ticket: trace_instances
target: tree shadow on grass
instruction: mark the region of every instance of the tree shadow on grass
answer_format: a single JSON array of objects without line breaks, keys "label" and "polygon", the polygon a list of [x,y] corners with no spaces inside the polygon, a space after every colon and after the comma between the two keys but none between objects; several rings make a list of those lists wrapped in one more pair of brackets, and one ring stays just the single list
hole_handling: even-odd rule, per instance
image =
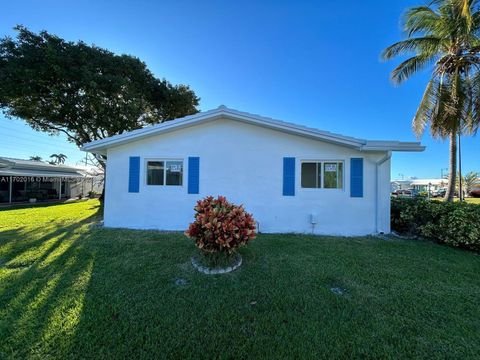
[{"label": "tree shadow on grass", "polygon": [[0,232],[0,236],[5,243],[13,242],[17,243],[9,250],[2,253],[0,268],[0,331],[2,338],[0,345],[0,358],[22,358],[47,355],[55,356],[63,353],[69,347],[68,343],[73,334],[83,306],[83,297],[92,272],[95,254],[85,248],[92,235],[87,227],[96,217],[96,213],[73,224],[55,229],[22,244],[17,244],[22,239],[28,239],[34,230],[17,229]]},{"label": "tree shadow on grass", "polygon": [[[92,223],[98,219],[98,214],[95,213],[76,222],[65,225],[55,223],[43,230],[34,228],[30,229],[23,227],[11,230],[0,230],[0,269],[2,266],[13,267],[24,267],[32,264],[37,261],[42,260],[49,252],[48,250],[55,247],[55,244],[71,235],[78,229],[85,225]],[[42,236],[38,236],[39,231],[42,231]]]}]

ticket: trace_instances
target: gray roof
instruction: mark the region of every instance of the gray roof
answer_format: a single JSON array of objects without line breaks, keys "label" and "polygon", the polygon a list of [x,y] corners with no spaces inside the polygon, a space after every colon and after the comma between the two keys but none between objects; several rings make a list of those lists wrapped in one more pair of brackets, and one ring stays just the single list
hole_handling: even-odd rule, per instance
[{"label": "gray roof", "polygon": [[61,164],[59,165],[54,165],[43,162],[5,157],[0,157],[0,175],[7,176],[34,176],[57,177],[83,177],[86,175],[81,170],[75,167]]},{"label": "gray roof", "polygon": [[207,111],[151,126],[146,127],[84,144],[81,149],[87,151],[99,154],[106,154],[106,150],[110,147],[116,146],[160,134],[170,132],[187,127],[214,120],[224,118],[239,121],[296,135],[331,143],[356,149],[362,151],[422,151],[426,148],[418,142],[385,141],[379,140],[366,140],[342,135],[278,120],[266,117],[248,113],[228,108],[224,106],[221,106],[216,109]]}]

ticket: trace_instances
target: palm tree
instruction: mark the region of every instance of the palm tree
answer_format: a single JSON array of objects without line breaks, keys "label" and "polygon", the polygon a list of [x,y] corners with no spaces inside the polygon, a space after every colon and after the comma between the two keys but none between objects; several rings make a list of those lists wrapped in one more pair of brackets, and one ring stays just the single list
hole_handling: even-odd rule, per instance
[{"label": "palm tree", "polygon": [[412,123],[414,132],[419,138],[429,126],[433,138],[450,139],[450,150],[449,184],[445,198],[452,202],[455,190],[457,166],[456,156],[457,152],[457,136],[474,133],[478,127],[480,112],[480,75],[479,71],[480,59],[480,21],[479,0],[433,0],[429,5],[411,8],[405,13],[404,24],[407,38],[390,46],[383,51],[382,57],[386,60],[402,55],[413,55],[405,60],[392,71],[391,76],[394,83],[399,84],[408,79],[412,75],[429,66],[433,66],[432,74]]},{"label": "palm tree", "polygon": [[[476,172],[470,172],[463,176],[462,179],[463,187],[463,191],[465,194],[469,194],[471,190],[473,190],[475,187],[480,186],[480,174]],[[459,188],[458,186],[456,191],[460,191]],[[460,173],[458,176],[460,177]]]},{"label": "palm tree", "polygon": [[42,157],[38,156],[30,156],[29,160],[33,161],[37,161],[41,162],[42,161]]},{"label": "palm tree", "polygon": [[67,156],[61,153],[59,154],[53,154],[49,157],[55,159],[49,163],[57,164],[64,164],[67,157]]}]

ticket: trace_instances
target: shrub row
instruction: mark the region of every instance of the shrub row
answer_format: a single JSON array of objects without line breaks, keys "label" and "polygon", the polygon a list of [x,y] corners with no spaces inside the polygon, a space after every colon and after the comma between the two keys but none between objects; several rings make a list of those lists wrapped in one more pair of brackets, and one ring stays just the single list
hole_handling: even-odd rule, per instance
[{"label": "shrub row", "polygon": [[454,202],[430,201],[426,199],[418,198],[392,198],[391,215],[391,228],[399,234],[418,236],[457,247],[480,251],[480,206],[473,204]]}]

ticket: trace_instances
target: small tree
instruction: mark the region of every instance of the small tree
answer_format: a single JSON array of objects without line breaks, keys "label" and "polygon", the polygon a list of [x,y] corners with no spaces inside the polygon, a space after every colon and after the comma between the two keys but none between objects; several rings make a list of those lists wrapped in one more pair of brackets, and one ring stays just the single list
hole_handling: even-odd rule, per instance
[{"label": "small tree", "polygon": [[42,157],[38,156],[30,156],[29,160],[34,161],[42,162],[40,161],[42,161]]},{"label": "small tree", "polygon": [[[464,194],[469,194],[475,187],[480,186],[480,174],[476,172],[470,172],[463,176],[462,179],[462,186]],[[457,182],[457,190],[459,193],[459,185]],[[460,177],[460,173],[458,176]]]}]

